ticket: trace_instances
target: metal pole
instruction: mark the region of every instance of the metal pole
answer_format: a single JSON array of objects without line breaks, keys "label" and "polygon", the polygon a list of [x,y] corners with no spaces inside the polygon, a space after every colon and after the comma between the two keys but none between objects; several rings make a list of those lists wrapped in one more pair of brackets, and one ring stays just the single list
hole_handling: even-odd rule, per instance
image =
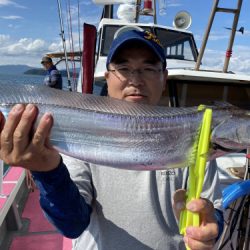
[{"label": "metal pole", "polygon": [[242,0],[238,0],[237,8],[234,17],[233,24],[230,38],[226,54],[223,70],[223,72],[227,72],[230,58],[232,53],[232,49],[234,41],[236,31],[239,17],[242,4]]},{"label": "metal pole", "polygon": [[141,0],[137,0],[136,3],[136,17],[135,22],[138,23],[140,14],[141,6]]},{"label": "metal pole", "polygon": [[153,11],[154,17],[154,24],[157,24],[157,20],[156,9],[156,0],[153,0],[153,5],[154,3],[153,7],[154,5],[154,13]]},{"label": "metal pole", "polygon": [[60,0],[57,0],[58,6],[58,10],[60,23],[60,27],[61,31],[60,35],[62,39],[63,46],[65,58],[66,70],[67,72],[68,86],[69,91],[72,91],[72,88],[70,79],[70,75],[68,63],[67,51],[66,50],[65,38],[63,26],[64,26],[63,23],[61,7],[61,3]]},{"label": "metal pole", "polygon": [[231,220],[232,222],[233,215],[235,211],[236,206],[238,202],[241,203],[242,199],[243,199],[245,198],[240,198],[233,202],[233,203],[230,207],[230,209],[227,222],[224,224],[226,224],[223,231],[221,236],[220,239],[219,244],[217,248],[218,250],[222,250],[222,245],[224,244],[224,240],[225,240],[229,229],[231,225]]},{"label": "metal pole", "polygon": [[81,32],[80,19],[80,5],[79,0],[78,1],[78,36],[79,36],[78,40],[79,46],[80,58],[80,62],[82,62],[82,54],[81,39],[81,34],[80,30]]},{"label": "metal pole", "polygon": [[249,241],[250,225],[250,206],[247,207],[249,208],[245,208],[248,210],[248,213],[246,213],[246,217],[245,219],[247,220],[246,225],[245,237],[243,245],[243,250],[249,250]]},{"label": "metal pole", "polygon": [[199,70],[201,62],[206,46],[209,34],[212,26],[216,11],[218,6],[219,0],[215,0],[214,3],[211,14],[210,16],[208,25],[203,40],[199,53],[196,64],[195,69],[195,70]]}]

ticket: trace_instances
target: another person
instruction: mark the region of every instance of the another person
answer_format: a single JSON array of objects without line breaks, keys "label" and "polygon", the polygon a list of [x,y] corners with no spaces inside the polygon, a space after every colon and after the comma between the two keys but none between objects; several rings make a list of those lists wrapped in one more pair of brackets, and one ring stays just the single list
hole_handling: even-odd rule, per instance
[{"label": "another person", "polygon": [[62,77],[60,72],[53,63],[52,59],[50,57],[46,56],[44,56],[41,61],[41,63],[43,66],[47,71],[47,73],[44,79],[44,84],[47,86],[52,87],[50,88],[62,89]]},{"label": "another person", "polygon": [[[98,166],[60,155],[49,143],[49,137],[53,121],[51,114],[45,114],[40,121],[34,135],[30,138],[30,132],[38,111],[34,105],[23,106],[17,104],[10,113],[5,125],[2,124],[0,157],[10,165],[22,166],[31,170],[41,193],[40,200],[41,205],[48,218],[66,237],[75,238],[72,249],[85,250],[149,250],[153,249],[166,250],[185,249],[185,243],[192,249],[212,249],[223,227],[223,218],[221,210],[221,196],[216,169],[216,162],[210,162],[206,170],[204,185],[201,199],[191,201],[187,206],[189,210],[200,213],[201,223],[200,227],[188,227],[186,237],[179,234],[178,219],[180,212],[184,207],[186,182],[187,184],[188,169],[167,169],[163,171],[137,171],[123,170],[102,166]],[[157,38],[150,32],[128,31],[121,34],[113,42],[107,60],[107,70],[105,74],[110,98],[115,98],[130,102],[157,105],[166,86],[167,74],[165,56],[164,52]]]}]

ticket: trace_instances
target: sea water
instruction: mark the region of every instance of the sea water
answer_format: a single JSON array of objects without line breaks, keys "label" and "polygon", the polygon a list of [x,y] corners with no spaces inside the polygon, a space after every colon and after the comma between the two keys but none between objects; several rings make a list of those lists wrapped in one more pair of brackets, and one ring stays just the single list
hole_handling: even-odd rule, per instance
[{"label": "sea water", "polygon": [[[45,76],[39,75],[34,75],[16,74],[0,74],[0,84],[6,84],[10,83],[21,84],[43,84],[43,81]],[[67,86],[67,78],[63,77],[63,86],[66,90]]]},{"label": "sea water", "polygon": [[[34,75],[16,74],[18,75],[10,74],[0,74],[0,84],[8,84],[12,83],[19,84],[43,84],[44,76],[38,75]],[[68,90],[68,81],[67,77],[63,77],[63,90]],[[99,95],[100,95],[101,90],[101,86],[97,85],[95,85],[94,90],[94,94]],[[70,81],[73,83],[73,80]]]}]

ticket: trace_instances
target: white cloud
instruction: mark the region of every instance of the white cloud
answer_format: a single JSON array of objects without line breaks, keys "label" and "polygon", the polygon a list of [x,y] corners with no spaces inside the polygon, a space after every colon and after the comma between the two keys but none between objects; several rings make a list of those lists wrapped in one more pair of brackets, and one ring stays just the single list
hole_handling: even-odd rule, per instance
[{"label": "white cloud", "polygon": [[59,43],[54,42],[52,43],[48,46],[48,51],[53,52],[59,52],[63,51],[62,42],[57,42]]},{"label": "white cloud", "polygon": [[10,6],[10,5],[15,7],[20,8],[26,9],[26,7],[22,5],[16,3],[16,2],[9,0],[0,0],[0,7],[6,6]]},{"label": "white cloud", "polygon": [[1,47],[0,50],[1,54],[2,54],[11,58],[13,56],[20,56],[24,54],[32,56],[43,54],[49,50],[50,46],[47,42],[41,39],[23,38],[22,38],[17,41],[10,41],[10,40],[9,36],[2,36],[0,34],[0,43]]},{"label": "white cloud", "polygon": [[7,0],[0,0],[0,6],[5,6],[10,5],[13,3],[11,1]]},{"label": "white cloud", "polygon": [[80,5],[84,5],[87,6],[92,5],[92,1],[90,0],[85,1],[87,0],[82,0],[84,1],[80,1]]},{"label": "white cloud", "polygon": [[10,40],[10,36],[9,35],[1,34],[0,35],[0,47],[4,46],[4,44],[5,44]]},{"label": "white cloud", "polygon": [[50,44],[45,41],[45,40],[37,38],[38,39],[26,38],[22,38],[18,40],[14,40],[8,35],[0,35],[0,45],[1,63],[2,65],[7,64],[26,64],[35,67],[40,67],[40,60],[41,56],[47,53],[61,50],[62,46],[60,41],[58,42],[54,42]]},{"label": "white cloud", "polygon": [[[232,72],[250,75],[250,61],[249,57],[250,51],[250,47],[246,46],[239,46],[235,45],[234,48],[232,55],[230,59],[229,64],[228,71],[232,71]],[[208,67],[212,69],[222,71],[223,69],[224,64],[225,60],[225,52],[216,50],[207,49],[204,54],[201,68],[205,68]]]},{"label": "white cloud", "polygon": [[250,60],[249,56],[250,52],[250,47],[248,46],[247,46],[238,45],[234,46],[233,54],[232,55],[230,68],[234,69],[234,71],[239,72],[243,72],[247,74],[250,74]]},{"label": "white cloud", "polygon": [[19,19],[23,19],[23,17],[19,16],[12,15],[8,16],[0,16],[1,19],[14,20]]},{"label": "white cloud", "polygon": [[[18,41],[9,45],[4,48],[4,51],[2,51],[6,56],[6,54],[13,55],[18,55],[16,56],[23,54],[29,54],[33,52],[34,50],[34,46],[32,45],[37,43],[37,40],[34,40],[26,38],[23,38]],[[39,50],[41,49],[41,47],[37,47],[36,45],[36,49]],[[41,41],[40,44],[42,44]]]},{"label": "white cloud", "polygon": [[[229,34],[227,34],[219,32],[210,32],[209,37],[209,41],[216,41],[220,40],[227,39],[229,38]],[[202,41],[203,39],[204,33],[203,35],[204,31],[202,34],[195,34],[194,36],[196,41]]]},{"label": "white cloud", "polygon": [[177,0],[168,0],[167,3],[167,7],[178,7],[183,5]]},{"label": "white cloud", "polygon": [[46,45],[46,42],[43,40],[39,39],[35,39],[35,40],[28,43],[26,49],[27,51],[32,52],[36,52],[40,50],[40,49],[44,49]]},{"label": "white cloud", "polygon": [[244,34],[242,35],[246,36],[250,36],[250,31],[245,29],[244,30]]}]

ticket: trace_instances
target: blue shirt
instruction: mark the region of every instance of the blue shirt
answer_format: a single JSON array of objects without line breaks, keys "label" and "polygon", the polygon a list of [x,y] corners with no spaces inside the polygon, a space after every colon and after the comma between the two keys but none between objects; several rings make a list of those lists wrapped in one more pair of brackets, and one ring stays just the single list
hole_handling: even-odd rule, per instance
[{"label": "blue shirt", "polygon": [[49,68],[46,75],[44,79],[44,84],[47,86],[58,89],[62,89],[62,77],[60,73],[57,69],[55,65],[53,65],[53,66]]},{"label": "blue shirt", "polygon": [[78,189],[74,183],[70,178],[69,173],[65,165],[61,161],[60,165],[55,169],[51,171],[47,172],[32,172],[33,177],[40,191],[40,202],[41,206],[45,213],[49,221],[65,236],[69,238],[77,238],[86,229],[88,225],[90,220],[90,216],[92,209],[85,201],[83,197],[80,194]]}]

